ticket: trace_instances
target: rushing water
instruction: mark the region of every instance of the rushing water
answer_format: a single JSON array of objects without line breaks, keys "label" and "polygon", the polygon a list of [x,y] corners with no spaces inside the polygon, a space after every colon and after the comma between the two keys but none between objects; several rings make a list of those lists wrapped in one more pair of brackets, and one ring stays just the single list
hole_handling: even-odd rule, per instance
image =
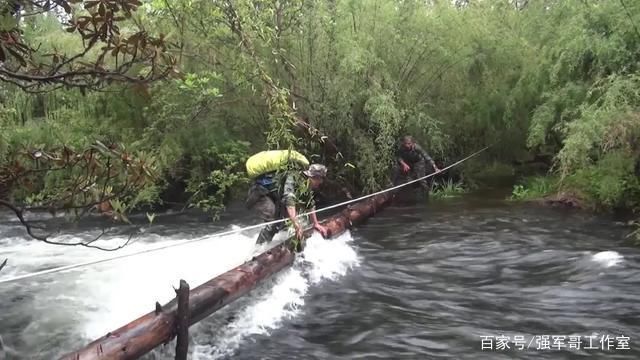
[{"label": "rushing water", "polygon": [[[496,200],[467,198],[459,200],[388,208],[362,226],[331,241],[314,236],[294,266],[279,273],[250,294],[191,328],[190,359],[535,359],[640,359],[640,250],[625,239],[626,229],[619,223],[587,214],[532,206],[512,205]],[[153,309],[154,301],[167,302],[174,294],[172,289],[182,277],[193,287],[253,256],[256,232],[218,238],[210,234],[227,229],[176,216],[146,233],[126,251],[133,251],[161,243],[197,238],[204,241],[71,271],[0,285],[0,336],[26,359],[53,359]],[[0,227],[0,258],[9,257],[11,267],[1,272],[3,277],[110,255],[86,249],[59,247],[17,239],[16,224]],[[146,359],[172,359],[174,342],[153,352]],[[508,337],[507,350],[498,350]],[[629,337],[627,351],[623,348],[625,337]]]}]

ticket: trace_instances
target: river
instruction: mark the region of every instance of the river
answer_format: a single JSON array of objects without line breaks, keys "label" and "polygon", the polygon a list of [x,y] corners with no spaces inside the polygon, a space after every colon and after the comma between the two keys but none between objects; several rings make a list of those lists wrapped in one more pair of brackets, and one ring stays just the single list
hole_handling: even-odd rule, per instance
[{"label": "river", "polygon": [[[248,295],[191,328],[190,359],[581,359],[640,359],[640,250],[624,238],[628,229],[611,219],[586,213],[504,202],[501,196],[470,196],[458,199],[391,206],[361,226],[333,240],[311,237],[303,257]],[[24,359],[54,359],[153,309],[156,301],[163,303],[171,299],[181,277],[193,287],[253,256],[256,232],[217,237],[212,234],[250,223],[229,221],[242,213],[232,211],[220,225],[186,214],[165,216],[123,251],[134,251],[165,243],[198,238],[203,241],[56,274],[0,284],[0,333],[6,344]],[[6,219],[0,227],[0,259],[9,258],[9,266],[0,273],[1,278],[113,255],[95,250],[47,245],[36,241],[25,241],[17,224]],[[144,359],[172,359],[174,342],[149,354]],[[75,236],[88,236],[85,229],[79,228]]]}]

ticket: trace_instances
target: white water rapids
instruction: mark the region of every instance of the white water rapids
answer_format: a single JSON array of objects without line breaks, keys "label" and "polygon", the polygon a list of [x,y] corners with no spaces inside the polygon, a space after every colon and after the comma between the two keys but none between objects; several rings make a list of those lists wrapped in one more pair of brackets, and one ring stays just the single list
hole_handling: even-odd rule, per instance
[{"label": "white water rapids", "polygon": [[[212,278],[241,264],[272,246],[285,237],[285,233],[279,233],[271,244],[259,248],[254,245],[258,234],[255,230],[252,234],[238,233],[226,236],[206,235],[201,241],[63,272],[0,284],[0,291],[6,296],[0,303],[0,311],[12,312],[0,316],[0,320],[5,319],[6,327],[0,323],[0,335],[10,347],[13,341],[26,345],[19,347],[30,349],[27,359],[52,359],[69,352],[153,310],[156,301],[163,304],[175,297],[173,287],[177,287],[180,279],[186,280],[192,289]],[[249,295],[251,300],[246,308],[241,309],[236,319],[228,324],[220,336],[213,338],[197,336],[197,324],[191,331],[195,344],[190,347],[192,359],[214,359],[230,354],[239,347],[248,335],[265,332],[276,327],[284,320],[297,314],[304,303],[304,296],[310,286],[323,280],[343,275],[352,267],[358,265],[358,256],[350,243],[352,239],[348,232],[332,240],[324,239],[316,233],[309,239],[302,257],[298,257],[293,267],[284,270],[274,276],[274,285],[265,292]],[[114,253],[79,247],[56,246],[37,241],[26,241],[22,238],[0,238],[0,259],[9,258],[9,265],[1,273],[0,279],[31,272],[98,259],[121,253],[135,252],[145,248],[188,239],[183,235],[161,236],[147,233],[130,245]],[[102,241],[102,245],[111,246],[127,239],[122,238]],[[20,325],[24,328],[17,334],[5,334],[11,331],[11,325]]]}]

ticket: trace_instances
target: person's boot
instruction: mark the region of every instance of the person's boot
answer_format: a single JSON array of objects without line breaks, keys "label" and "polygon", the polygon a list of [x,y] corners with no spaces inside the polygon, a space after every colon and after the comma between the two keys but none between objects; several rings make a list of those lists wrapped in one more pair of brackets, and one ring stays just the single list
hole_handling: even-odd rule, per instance
[{"label": "person's boot", "polygon": [[274,236],[279,230],[276,224],[269,224],[262,229],[257,239],[257,244],[261,244],[272,241]]}]

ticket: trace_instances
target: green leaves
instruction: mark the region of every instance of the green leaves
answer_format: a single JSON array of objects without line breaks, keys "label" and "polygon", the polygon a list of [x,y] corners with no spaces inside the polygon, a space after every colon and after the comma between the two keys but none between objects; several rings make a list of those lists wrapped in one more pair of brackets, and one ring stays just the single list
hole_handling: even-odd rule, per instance
[{"label": "green leaves", "polygon": [[192,92],[197,96],[208,98],[209,97],[217,97],[221,96],[219,89],[215,87],[215,83],[220,81],[220,77],[217,73],[211,72],[205,72],[200,74],[188,73],[183,80],[177,80],[180,89]]},{"label": "green leaves", "polygon": [[203,162],[211,165],[203,170],[195,167],[192,170],[192,176],[188,180],[187,191],[192,194],[189,200],[188,207],[196,207],[204,211],[209,212],[214,219],[217,219],[224,208],[224,204],[228,195],[236,189],[238,185],[246,184],[247,180],[244,166],[245,162],[248,157],[248,143],[240,141],[227,141],[206,149],[202,152]]},{"label": "green leaves", "polygon": [[[170,52],[171,45],[166,43],[164,36],[155,37],[145,30],[140,21],[133,22],[140,30],[130,35],[132,14],[142,3],[137,0],[80,0],[28,1],[16,0],[16,6],[4,11],[0,9],[1,18],[0,31],[0,59],[4,64],[1,81],[15,84],[28,91],[58,86],[77,87],[83,91],[89,88],[98,89],[116,82],[129,83],[150,83],[174,73],[175,60]],[[67,45],[63,51],[56,50],[55,43],[63,42]],[[18,24],[22,11],[28,20],[23,24]],[[55,16],[61,7],[68,16]],[[50,41],[43,41],[37,37],[51,35]],[[145,71],[135,71],[137,66],[146,67]],[[55,24],[52,28],[42,28],[41,24],[50,25]],[[49,61],[43,61],[46,56],[53,55]],[[121,33],[121,26],[126,26],[126,31]],[[65,27],[65,33],[61,32],[60,25]]]},{"label": "green leaves", "polygon": [[[0,89],[0,123],[11,127],[0,131],[0,159],[15,158],[18,149],[40,147],[46,151],[66,145],[76,153],[91,148],[103,170],[108,160],[118,164],[120,173],[114,184],[144,176],[144,185],[119,200],[124,211],[159,200],[166,185],[187,182],[192,205],[217,213],[226,198],[243,182],[242,157],[251,151],[292,147],[329,166],[331,175],[348,180],[362,191],[378,190],[387,185],[395,142],[400,135],[411,134],[435,159],[448,164],[488,144],[496,143],[486,158],[505,165],[540,153],[555,155],[558,167],[566,176],[595,174],[612,151],[631,159],[638,149],[640,94],[637,57],[640,41],[632,25],[640,20],[640,6],[627,0],[627,10],[618,2],[531,2],[521,10],[505,2],[473,2],[460,9],[448,3],[378,1],[374,3],[301,0],[211,2],[207,0],[145,2],[144,11],[132,13],[143,2],[126,0],[50,1],[69,7],[71,23],[63,32],[57,17],[33,18],[17,32],[6,32],[18,26],[14,16],[0,18],[0,61],[33,74],[46,74],[62,64],[62,71],[106,71],[121,67],[132,78],[160,77],[166,67],[153,66],[170,55],[181,68],[170,81],[127,88],[109,86],[106,94],[90,93],[91,86],[103,81],[89,76],[82,93],[61,90],[51,95],[27,96],[6,85]],[[65,178],[52,175],[27,186],[37,190],[48,189],[40,198],[30,193],[25,184],[22,192],[35,204],[65,193]],[[592,195],[611,203],[616,196],[627,196],[628,190]],[[76,54],[82,54],[93,38],[97,41],[84,57],[65,64]],[[16,44],[43,44],[38,54]],[[111,143],[127,145],[112,152]],[[605,165],[618,173],[623,168]],[[480,172],[469,170],[464,177]],[[134,57],[136,64],[124,65]]]}]

